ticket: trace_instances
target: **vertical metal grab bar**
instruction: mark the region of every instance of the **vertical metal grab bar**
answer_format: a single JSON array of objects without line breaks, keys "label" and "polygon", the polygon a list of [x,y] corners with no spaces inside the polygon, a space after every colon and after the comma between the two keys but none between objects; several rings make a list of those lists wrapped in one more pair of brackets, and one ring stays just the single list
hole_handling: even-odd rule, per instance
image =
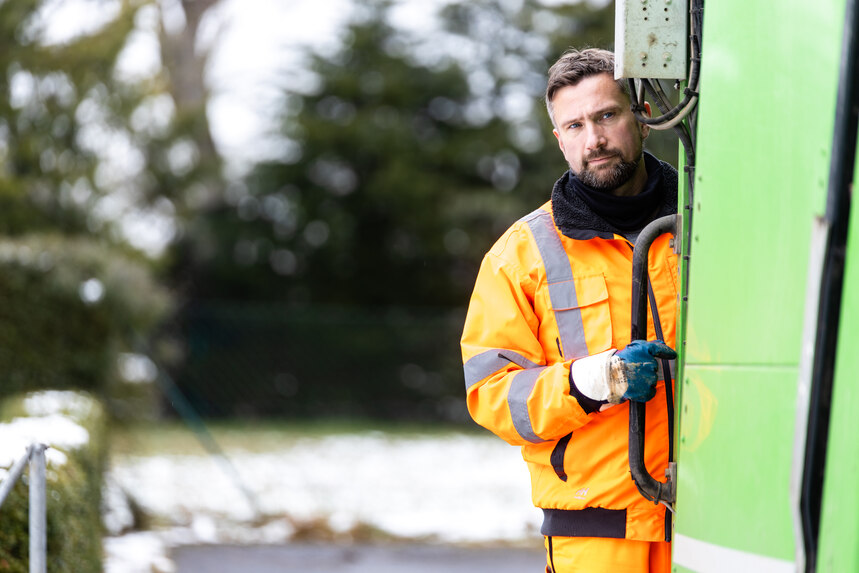
[{"label": "vertical metal grab bar", "polygon": [[0,485],[0,508],[22,474],[28,462],[30,467],[29,480],[29,549],[30,573],[46,573],[46,459],[45,455],[46,445],[39,443],[35,443],[27,448],[27,453],[13,465],[6,478]]}]

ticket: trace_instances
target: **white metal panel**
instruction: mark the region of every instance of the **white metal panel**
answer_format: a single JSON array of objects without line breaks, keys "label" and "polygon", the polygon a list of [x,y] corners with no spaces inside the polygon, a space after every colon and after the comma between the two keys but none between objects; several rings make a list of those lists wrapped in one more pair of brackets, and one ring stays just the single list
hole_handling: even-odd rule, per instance
[{"label": "white metal panel", "polygon": [[688,14],[688,0],[616,0],[615,37],[615,78],[643,78],[682,79],[686,77],[688,42],[687,26]]}]

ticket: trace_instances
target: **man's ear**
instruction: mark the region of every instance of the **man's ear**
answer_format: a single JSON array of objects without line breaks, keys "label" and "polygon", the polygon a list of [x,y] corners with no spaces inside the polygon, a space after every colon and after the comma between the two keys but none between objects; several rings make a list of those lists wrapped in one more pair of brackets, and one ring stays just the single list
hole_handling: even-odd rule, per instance
[{"label": "man's ear", "polygon": [[649,119],[651,116],[651,107],[649,103],[650,102],[645,101],[644,103],[644,107],[645,111],[644,113]]},{"label": "man's ear", "polygon": [[558,142],[559,147],[562,153],[565,153],[564,145],[559,133],[558,129],[553,129],[553,134],[556,138]]},{"label": "man's ear", "polygon": [[[642,141],[648,137],[650,130],[650,126],[641,122],[640,125]],[[651,114],[651,107],[649,102],[644,101],[644,110],[643,114],[648,118],[652,117]]]}]

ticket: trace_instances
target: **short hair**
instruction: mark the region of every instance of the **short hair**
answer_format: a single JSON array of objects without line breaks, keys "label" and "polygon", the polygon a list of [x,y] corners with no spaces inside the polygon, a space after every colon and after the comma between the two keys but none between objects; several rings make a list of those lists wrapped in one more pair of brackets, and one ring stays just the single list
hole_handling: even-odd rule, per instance
[{"label": "short hair", "polygon": [[[581,80],[594,75],[606,73],[614,78],[614,56],[611,51],[595,48],[589,48],[581,50],[571,49],[564,53],[549,69],[545,100],[548,113],[552,124],[556,127],[553,111],[553,100],[557,91],[565,87],[577,85]],[[621,91],[629,97],[628,83],[622,79],[614,80]]]}]

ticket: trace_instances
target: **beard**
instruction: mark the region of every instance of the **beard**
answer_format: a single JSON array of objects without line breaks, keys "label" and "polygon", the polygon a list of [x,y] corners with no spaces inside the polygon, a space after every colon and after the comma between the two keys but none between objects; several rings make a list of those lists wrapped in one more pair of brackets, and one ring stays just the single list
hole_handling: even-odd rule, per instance
[{"label": "beard", "polygon": [[590,159],[614,155],[618,158],[616,164],[589,170],[587,158],[583,163],[581,170],[573,173],[586,185],[598,191],[609,192],[613,191],[632,179],[638,167],[643,156],[641,150],[633,161],[626,161],[617,150],[604,150],[597,154],[593,154]]}]

